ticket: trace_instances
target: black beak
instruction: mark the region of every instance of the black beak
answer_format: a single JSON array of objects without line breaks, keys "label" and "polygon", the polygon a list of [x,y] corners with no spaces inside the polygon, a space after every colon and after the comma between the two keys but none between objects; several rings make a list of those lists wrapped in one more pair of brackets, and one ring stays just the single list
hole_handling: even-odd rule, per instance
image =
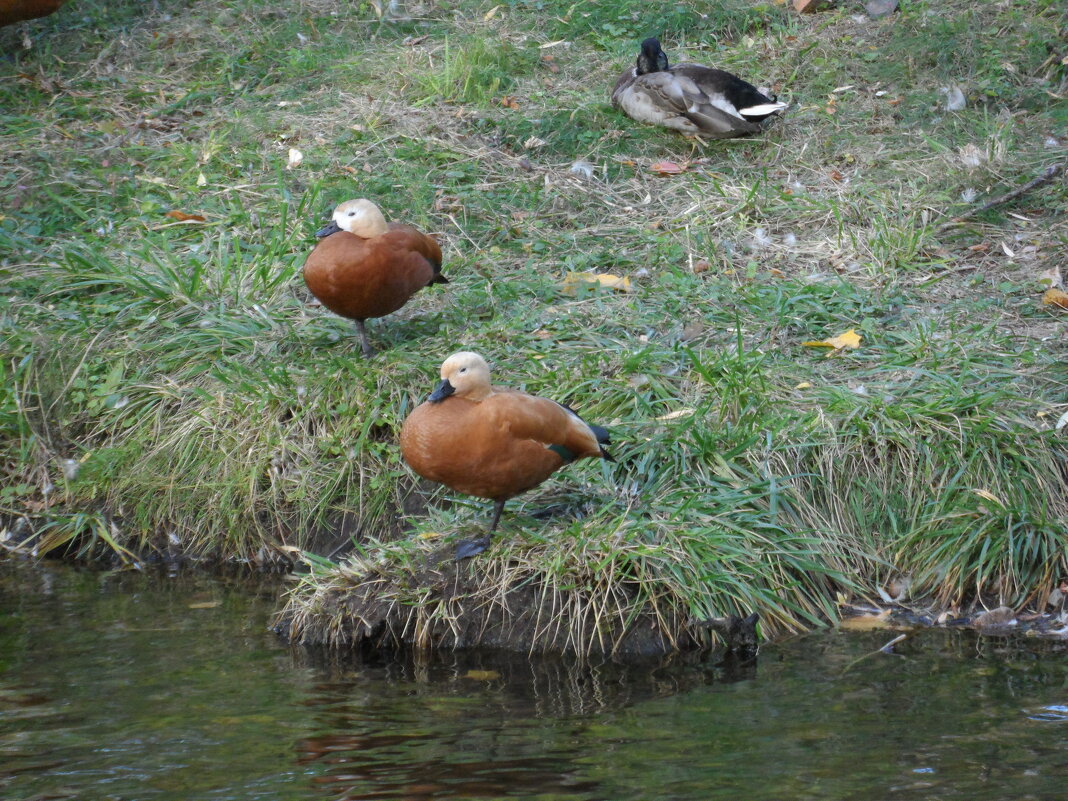
[{"label": "black beak", "polygon": [[318,238],[323,238],[342,230],[333,220],[328,225],[318,230],[315,235]]},{"label": "black beak", "polygon": [[454,393],[455,389],[447,379],[443,379],[427,400],[432,403],[439,403]]}]

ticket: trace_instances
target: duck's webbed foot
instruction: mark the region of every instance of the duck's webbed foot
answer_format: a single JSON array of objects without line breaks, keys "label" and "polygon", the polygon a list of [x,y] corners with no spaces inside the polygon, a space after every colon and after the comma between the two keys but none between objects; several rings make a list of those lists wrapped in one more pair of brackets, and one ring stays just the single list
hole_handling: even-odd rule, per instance
[{"label": "duck's webbed foot", "polygon": [[488,546],[491,540],[491,535],[487,534],[482,537],[472,540],[465,540],[458,543],[456,547],[455,560],[458,561],[475,556],[484,551]]}]

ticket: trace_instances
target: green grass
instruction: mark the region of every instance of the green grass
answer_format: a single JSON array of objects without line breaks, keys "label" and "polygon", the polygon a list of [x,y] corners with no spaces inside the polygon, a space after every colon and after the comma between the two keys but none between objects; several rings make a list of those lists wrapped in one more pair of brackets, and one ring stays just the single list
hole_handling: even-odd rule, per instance
[{"label": "green grass", "polygon": [[[500,545],[483,558],[488,581],[542,582],[596,615],[615,597],[623,615],[659,602],[696,617],[759,609],[770,630],[796,629],[834,616],[836,592],[869,594],[896,573],[945,601],[1020,602],[1065,573],[1068,453],[1054,423],[1068,408],[1065,317],[1039,303],[1037,275],[1058,263],[1068,241],[1068,191],[1059,180],[962,226],[939,228],[950,215],[1026,181],[1064,156],[1066,73],[1059,54],[1067,19],[1059,3],[910,4],[889,20],[859,24],[848,9],[800,17],[773,3],[519,2],[420,6],[381,20],[370,4],[245,0],[172,8],[78,0],[44,21],[0,33],[9,60],[0,67],[0,188],[6,200],[0,221],[1,518],[37,552],[172,554],[267,560],[296,548],[328,554],[354,536],[370,554],[380,539],[402,567],[428,547],[408,531],[460,532],[484,524],[483,505],[415,482],[394,444],[401,421],[431,388],[439,362],[460,347],[484,352],[501,382],[564,401],[613,430],[618,466],[575,465],[508,506]],[[451,284],[423,292],[396,316],[370,324],[381,355],[362,361],[351,324],[310,305],[299,274],[314,231],[333,204],[353,196],[373,197],[387,213],[439,235]],[[705,145],[627,120],[607,104],[611,84],[648,34],[661,36],[671,59],[714,63],[774,89],[792,108],[761,137]],[[583,269],[631,276],[635,292],[564,295],[562,275]],[[802,345],[855,327],[863,347],[832,356]],[[663,158],[690,165],[682,176],[658,177],[647,168]],[[947,114],[940,88],[964,90],[969,106]],[[204,215],[204,223],[176,223],[169,210]],[[303,150],[303,167],[286,170],[288,148]],[[591,180],[569,170],[576,159],[593,167]]]}]

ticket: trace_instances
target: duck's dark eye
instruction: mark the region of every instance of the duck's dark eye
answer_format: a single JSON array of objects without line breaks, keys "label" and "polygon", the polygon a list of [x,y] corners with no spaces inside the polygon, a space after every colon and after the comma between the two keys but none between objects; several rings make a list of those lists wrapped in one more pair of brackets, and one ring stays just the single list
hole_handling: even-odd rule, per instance
[{"label": "duck's dark eye", "polygon": [[459,372],[462,374],[467,372],[467,368],[461,368],[461,369]]},{"label": "duck's dark eye", "polygon": [[347,216],[351,217],[356,215],[354,211],[350,211]]}]

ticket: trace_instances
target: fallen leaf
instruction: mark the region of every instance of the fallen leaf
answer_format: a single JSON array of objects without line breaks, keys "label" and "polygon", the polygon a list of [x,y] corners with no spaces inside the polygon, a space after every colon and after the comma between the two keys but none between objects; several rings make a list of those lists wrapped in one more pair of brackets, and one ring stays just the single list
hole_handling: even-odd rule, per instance
[{"label": "fallen leaf", "polygon": [[1063,309],[1068,309],[1068,293],[1056,288],[1050,288],[1044,293],[1042,301],[1044,305],[1054,305]]},{"label": "fallen leaf", "polygon": [[785,274],[780,270],[776,268],[771,268],[769,272],[771,276],[778,278],[784,278]]},{"label": "fallen leaf", "polygon": [[985,252],[989,251],[990,247],[989,243],[979,243],[968,247],[968,250],[972,252]]},{"label": "fallen leaf", "polygon": [[489,681],[497,679],[501,676],[497,671],[489,670],[470,670],[462,677],[465,678],[480,681]]},{"label": "fallen leaf", "polygon": [[680,409],[663,415],[656,418],[656,420],[661,421],[673,420],[678,418],[691,416],[695,410],[686,408],[684,409]]},{"label": "fallen leaf", "polygon": [[288,151],[288,160],[287,169],[294,169],[302,165],[304,157],[302,152],[295,148],[290,148]]},{"label": "fallen leaf", "polygon": [[984,489],[973,489],[972,492],[976,495],[987,500],[994,502],[1000,506],[1004,506],[1004,504],[1000,498],[989,491]]},{"label": "fallen leaf", "polygon": [[671,175],[684,173],[688,169],[688,165],[680,165],[671,161],[659,161],[650,165],[649,169],[654,172],[660,175]]},{"label": "fallen leaf", "polygon": [[199,173],[196,181],[196,185],[200,187],[206,186],[208,181],[205,175],[201,172]]},{"label": "fallen leaf", "polygon": [[859,348],[862,338],[855,331],[855,329],[851,329],[839,335],[820,341],[806,341],[801,344],[810,347],[819,347],[832,348],[836,352],[845,349],[854,349]]},{"label": "fallen leaf", "polygon": [[437,539],[443,536],[443,534],[439,532],[433,531],[427,531],[425,532],[421,532],[418,537],[423,540],[432,540]]},{"label": "fallen leaf", "polygon": [[710,269],[710,263],[706,260],[702,259],[694,262],[692,269],[693,273],[698,274],[702,273]]},{"label": "fallen leaf", "polygon": [[800,383],[793,388],[796,390],[800,390],[812,388],[813,383],[806,381]]},{"label": "fallen leaf", "polygon": [[553,56],[549,54],[543,54],[541,57],[541,62],[544,67],[548,69],[551,73],[556,74],[560,72],[560,68],[555,64],[555,60]]},{"label": "fallen leaf", "polygon": [[884,610],[883,612],[873,615],[865,615],[843,618],[838,626],[843,629],[857,631],[863,631],[888,628],[890,627],[890,610]]},{"label": "fallen leaf", "polygon": [[519,104],[514,96],[504,96],[498,101],[501,106],[517,110],[521,108]]},{"label": "fallen leaf", "polygon": [[494,17],[497,12],[501,7],[501,5],[496,5],[487,12],[483,17],[483,21],[488,21]]},{"label": "fallen leaf", "polygon": [[1062,281],[1059,269],[1055,266],[1039,274],[1038,283],[1042,286],[1048,288],[1062,288]]},{"label": "fallen leaf", "polygon": [[833,181],[837,182],[841,182],[844,176],[839,170],[832,168],[829,174],[829,176]]},{"label": "fallen leaf", "polygon": [[1010,259],[1015,257],[1015,253],[1006,243],[1002,242],[1001,246],[1004,252]]},{"label": "fallen leaf", "polygon": [[190,221],[197,222],[204,222],[207,220],[204,216],[197,214],[188,214],[178,210],[172,210],[167,212],[164,216],[177,220],[179,222],[186,222]]},{"label": "fallen leaf", "polygon": [[631,284],[629,278],[606,274],[598,274],[587,272],[569,272],[565,277],[561,286],[563,293],[572,295],[576,294],[580,286],[597,286],[609,288],[624,292],[631,292]]},{"label": "fallen leaf", "polygon": [[216,601],[196,602],[188,605],[188,609],[208,609],[215,608],[221,605],[222,601],[214,600]]},{"label": "fallen leaf", "polygon": [[532,333],[534,337],[540,340],[547,340],[552,338],[551,332],[543,328],[537,330]]},{"label": "fallen leaf", "polygon": [[1068,426],[1068,410],[1063,414],[1062,414],[1055,425],[1055,430],[1060,430],[1067,426]]}]

